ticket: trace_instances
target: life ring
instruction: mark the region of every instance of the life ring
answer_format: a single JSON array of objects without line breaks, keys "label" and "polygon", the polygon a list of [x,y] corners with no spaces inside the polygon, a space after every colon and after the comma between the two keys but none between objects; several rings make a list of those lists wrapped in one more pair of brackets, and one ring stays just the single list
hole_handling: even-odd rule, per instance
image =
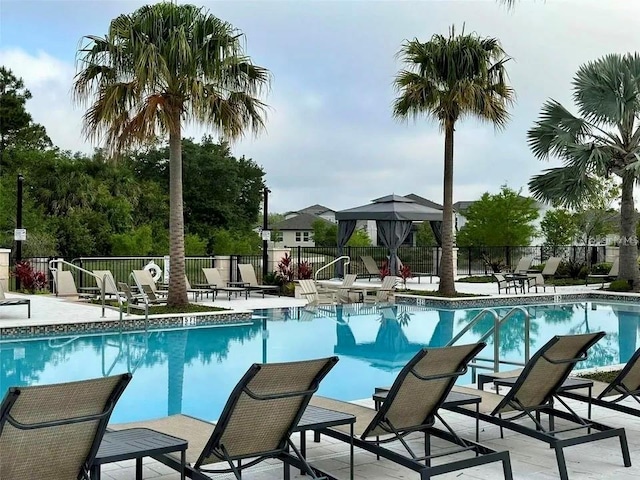
[{"label": "life ring", "polygon": [[152,261],[146,265],[143,269],[149,272],[156,283],[159,281],[162,276],[162,272],[161,268],[154,262]]}]

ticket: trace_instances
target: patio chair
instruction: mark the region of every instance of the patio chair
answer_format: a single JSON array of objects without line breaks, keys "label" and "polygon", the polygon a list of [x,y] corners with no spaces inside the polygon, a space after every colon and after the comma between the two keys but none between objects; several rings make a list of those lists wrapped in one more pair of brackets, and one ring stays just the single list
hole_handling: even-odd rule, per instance
[{"label": "patio chair", "polygon": [[226,292],[230,301],[232,293],[238,294],[244,293],[246,298],[248,298],[249,289],[244,287],[224,286],[227,284],[222,279],[220,272],[217,268],[202,268],[204,274],[207,281],[206,286],[215,290],[214,297],[217,296],[217,292],[220,291]]},{"label": "patio chair", "polygon": [[131,378],[130,373],[104,378],[49,385],[9,388],[0,406],[0,479],[89,480],[90,469],[107,426],[108,421],[115,405]]},{"label": "patio chair", "polygon": [[[624,464],[628,468],[631,464],[625,430],[621,428],[615,428],[580,417],[559,395],[559,390],[578,361],[586,360],[588,349],[604,336],[604,331],[595,333],[560,336],[556,336],[538,350],[526,364],[506,395],[500,395],[468,387],[456,387],[455,391],[470,393],[474,392],[482,396],[479,416],[481,420],[499,426],[502,434],[503,427],[547,443],[554,449],[561,480],[569,480],[563,448],[613,437],[619,437]],[[463,407],[450,407],[452,411],[477,418],[477,412]],[[555,429],[555,418],[560,419],[571,425]],[[541,421],[540,414],[549,414],[548,429]],[[516,421],[521,419],[532,420],[532,426]],[[554,407],[555,400],[565,408],[561,410]],[[571,436],[561,438],[560,434],[570,432]],[[585,429],[587,433],[577,434],[580,429]]]},{"label": "patio chair", "polygon": [[553,277],[556,273],[559,266],[562,260],[562,257],[551,257],[546,260],[543,270],[539,273],[545,278]]},{"label": "patio chair", "polygon": [[528,292],[531,288],[535,288],[535,292],[538,293],[539,286],[546,293],[546,287],[549,286],[553,287],[554,293],[556,290],[555,284],[546,284],[545,279],[542,273],[531,275],[530,273],[528,276]]},{"label": "patio chair", "polygon": [[71,271],[57,270],[53,274],[54,282],[56,290],[56,296],[72,297],[76,299],[88,299],[95,298],[95,294],[81,293],[78,292],[73,275]]},{"label": "patio chair", "polygon": [[298,282],[300,286],[300,294],[308,300],[308,305],[331,304],[335,304],[337,301],[336,297],[337,293],[333,291],[319,292],[313,279],[306,279],[304,280],[299,280]]},{"label": "patio chair", "polygon": [[186,288],[188,293],[192,293],[194,296],[194,301],[196,302],[198,301],[198,297],[202,298],[206,295],[213,294],[215,298],[216,288],[192,288],[192,287],[186,274],[185,279]]},{"label": "patio chair", "polygon": [[398,281],[397,276],[389,275],[384,278],[380,287],[375,289],[375,295],[363,294],[363,301],[366,303],[370,302],[375,304],[384,303],[388,303],[393,297]]},{"label": "patio chair", "polygon": [[565,397],[588,403],[588,418],[591,418],[592,406],[593,405],[635,416],[640,418],[640,409],[625,405],[619,402],[627,398],[631,398],[640,405],[640,349],[638,349],[628,361],[624,367],[612,381],[608,383],[597,381],[593,381],[592,391],[588,395],[585,391],[577,390],[569,390],[561,392],[560,395]]},{"label": "patio chair", "polygon": [[93,278],[95,278],[98,289],[101,293],[102,289],[102,284],[106,275],[105,296],[115,296],[118,294],[117,289],[117,285],[113,276],[112,272],[109,270],[93,270],[93,274],[97,276]]},{"label": "patio chair", "polygon": [[335,293],[338,300],[346,303],[350,301],[349,291],[353,286],[357,278],[357,274],[348,274],[344,276],[343,282],[339,285],[331,284],[318,284],[316,281],[316,288],[320,294],[325,293]]},{"label": "patio chair", "polygon": [[22,298],[6,298],[2,284],[2,281],[0,281],[0,306],[26,305],[28,309],[28,318],[30,318],[30,300]]},{"label": "patio chair", "polygon": [[[497,452],[478,443],[460,437],[438,412],[457,379],[467,371],[467,364],[486,344],[485,343],[420,350],[401,370],[378,410],[347,402],[315,396],[311,400],[312,405],[355,415],[356,419],[353,438],[347,428],[339,427],[324,429],[322,433],[338,440],[353,444],[357,447],[419,473],[422,480],[437,475],[495,462],[502,462],[505,479],[512,479],[509,452]],[[424,437],[424,454],[414,451],[403,437],[410,433],[422,433]],[[457,447],[431,455],[431,436],[443,439]],[[464,452],[475,453],[475,457],[457,458],[447,463],[433,465],[430,460]],[[388,448],[382,445],[398,441],[397,448]],[[436,426],[436,421],[440,421],[445,429]]]},{"label": "patio chair", "polygon": [[511,273],[527,273],[528,270],[533,260],[533,256],[522,256],[515,268],[511,269]]},{"label": "patio chair", "polygon": [[238,268],[242,282],[248,287],[250,292],[254,291],[262,293],[263,299],[266,292],[277,292],[280,297],[280,287],[276,285],[263,285],[258,283],[254,268],[252,264],[238,264]]},{"label": "patio chair", "polygon": [[153,290],[154,295],[166,296],[170,292],[167,290],[160,290],[157,285],[155,281],[151,275],[148,270],[132,270],[131,275],[139,292],[142,292],[142,285],[148,285],[151,290]]},{"label": "patio chair", "polygon": [[[277,459],[300,468],[313,479],[319,478],[290,439],[291,433],[298,423],[312,396],[316,392],[321,381],[337,362],[337,357],[284,363],[253,364],[244,375],[231,393],[217,423],[213,424],[190,416],[179,414],[155,420],[109,426],[117,430],[128,428],[143,427],[188,440],[188,448],[186,452],[187,476],[195,480],[210,480],[209,474],[232,473],[239,480],[244,470],[268,459]],[[179,471],[181,464],[179,455],[168,454],[154,458],[170,467]],[[212,468],[213,463],[227,462],[229,468]]]},{"label": "patio chair", "polygon": [[604,287],[605,281],[617,278],[619,274],[619,257],[616,257],[614,261],[608,274],[588,274],[585,280],[585,285],[588,285],[589,278],[598,278],[602,280],[602,287]]},{"label": "patio chair", "polygon": [[500,294],[503,289],[508,293],[511,289],[518,290],[519,286],[516,281],[510,279],[506,279],[504,274],[495,273],[492,275],[496,278],[498,287],[498,293]]},{"label": "patio chair", "polygon": [[361,259],[367,272],[367,273],[360,275],[363,276],[367,276],[370,282],[372,277],[375,278],[380,278],[380,270],[377,265],[375,260],[370,256],[360,256]]}]

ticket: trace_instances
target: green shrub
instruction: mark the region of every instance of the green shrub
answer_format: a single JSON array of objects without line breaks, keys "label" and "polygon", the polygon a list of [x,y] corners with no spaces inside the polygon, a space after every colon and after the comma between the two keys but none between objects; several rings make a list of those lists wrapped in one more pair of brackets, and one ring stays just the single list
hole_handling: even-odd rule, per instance
[{"label": "green shrub", "polygon": [[612,263],[605,262],[592,265],[591,272],[593,274],[604,275],[608,274],[612,266]]},{"label": "green shrub", "polygon": [[631,288],[632,289],[627,280],[621,280],[623,279],[619,280],[612,281],[608,289],[610,291],[620,292],[624,292],[631,291]]}]

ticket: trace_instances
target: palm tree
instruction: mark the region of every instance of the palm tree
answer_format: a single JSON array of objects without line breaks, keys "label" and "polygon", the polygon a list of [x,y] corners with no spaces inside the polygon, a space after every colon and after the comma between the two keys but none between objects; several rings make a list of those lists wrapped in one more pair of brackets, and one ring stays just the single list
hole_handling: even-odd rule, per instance
[{"label": "palm tree", "polygon": [[405,68],[397,74],[394,82],[400,96],[394,101],[393,114],[398,119],[416,118],[423,114],[438,121],[445,134],[444,165],[444,186],[441,266],[439,291],[444,295],[451,296],[455,295],[453,263],[453,162],[455,125],[458,120],[467,116],[472,116],[491,123],[497,128],[503,127],[509,117],[507,107],[511,104],[514,94],[513,90],[506,82],[505,63],[509,60],[496,38],[482,38],[476,34],[456,35],[452,26],[449,36],[435,35],[427,42],[423,43],[416,39],[404,43],[398,55],[403,61]]},{"label": "palm tree", "polygon": [[132,145],[148,143],[168,136],[170,173],[170,277],[168,303],[171,307],[188,304],[185,282],[184,229],[182,185],[182,161],[181,130],[185,120],[211,126],[228,139],[238,138],[249,129],[256,133],[264,127],[265,104],[258,97],[271,80],[268,70],[253,64],[244,53],[241,34],[232,26],[199,7],[165,2],[139,8],[132,15],[121,15],[112,20],[106,37],[84,36],[85,43],[77,53],[81,69],[75,78],[74,90],[78,102],[92,102],[84,117],[84,131],[88,137],[104,141],[112,154],[122,152]]},{"label": "palm tree", "polygon": [[586,199],[598,194],[602,178],[608,178],[612,173],[621,179],[620,228],[620,263],[619,278],[631,282],[635,291],[640,291],[637,238],[636,233],[637,220],[634,205],[633,191],[634,185],[640,178],[640,55],[636,53],[627,55],[612,54],[581,66],[573,81],[573,96],[579,116],[573,114],[553,98],[544,104],[539,119],[528,133],[529,144],[535,156],[540,159],[556,157],[563,161],[564,166],[545,170],[542,174],[532,177],[528,187],[536,199],[578,209]]}]

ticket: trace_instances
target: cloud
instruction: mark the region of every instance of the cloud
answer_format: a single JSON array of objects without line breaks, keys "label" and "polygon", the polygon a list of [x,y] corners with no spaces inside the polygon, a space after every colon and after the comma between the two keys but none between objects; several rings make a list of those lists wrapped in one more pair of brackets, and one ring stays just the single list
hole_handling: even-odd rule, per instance
[{"label": "cloud", "polygon": [[[317,202],[336,209],[355,207],[387,193],[416,193],[441,203],[444,137],[436,123],[423,119],[405,124],[392,119],[393,77],[402,66],[395,56],[405,38],[426,40],[435,33],[446,34],[451,25],[486,36],[498,37],[513,60],[507,64],[511,82],[518,95],[512,111],[512,118],[504,132],[468,119],[456,125],[454,200],[476,200],[484,191],[496,192],[504,182],[514,189],[525,187],[530,177],[558,162],[543,163],[534,158],[526,145],[526,133],[535,120],[544,101],[551,97],[571,106],[571,80],[579,65],[611,52],[624,53],[638,43],[636,20],[640,14],[640,3],[585,0],[578,2],[520,2],[512,13],[492,2],[360,2],[204,1],[204,5],[216,15],[231,22],[246,34],[247,50],[255,62],[272,70],[274,81],[267,102],[270,106],[266,132],[256,137],[248,136],[233,145],[234,154],[250,157],[264,167],[271,192],[271,211],[295,210]],[[143,2],[56,2],[56,9],[29,0],[4,7],[3,44],[0,60],[22,76],[35,97],[28,103],[35,120],[45,125],[53,141],[62,148],[89,152],[93,149],[81,136],[81,109],[72,105],[70,93],[74,72],[73,58],[81,35],[105,33],[110,19],[119,13],[130,12]],[[189,124],[184,134],[198,139],[208,130]],[[37,25],[28,36],[11,25]]]}]

